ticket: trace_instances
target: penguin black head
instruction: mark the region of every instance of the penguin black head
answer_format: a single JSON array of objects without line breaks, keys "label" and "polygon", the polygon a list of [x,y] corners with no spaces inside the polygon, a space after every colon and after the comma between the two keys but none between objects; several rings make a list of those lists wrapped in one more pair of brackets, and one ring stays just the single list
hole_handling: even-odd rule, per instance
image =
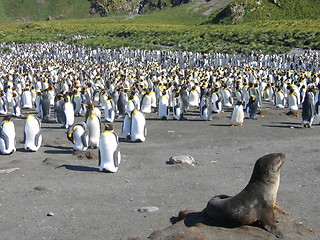
[{"label": "penguin black head", "polygon": [[12,115],[5,115],[4,117],[3,115],[3,120],[6,121],[10,121],[10,119],[14,116]]},{"label": "penguin black head", "polygon": [[111,124],[106,124],[104,125],[105,127],[105,131],[113,131],[114,130],[114,126]]}]

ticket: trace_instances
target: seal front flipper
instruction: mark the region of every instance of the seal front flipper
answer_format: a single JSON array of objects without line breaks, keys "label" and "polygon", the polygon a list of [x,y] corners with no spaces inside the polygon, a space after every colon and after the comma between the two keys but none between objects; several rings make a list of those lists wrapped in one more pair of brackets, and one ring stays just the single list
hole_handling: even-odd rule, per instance
[{"label": "seal front flipper", "polygon": [[278,238],[282,238],[286,237],[284,235],[279,229],[276,225],[270,224],[265,224],[264,227],[267,231],[273,234]]},{"label": "seal front flipper", "polygon": [[269,211],[265,211],[262,218],[260,219],[259,220],[264,228],[269,232],[273,234],[278,238],[282,238],[286,237],[284,235],[279,229],[276,225],[276,222],[273,210],[273,208],[270,208]]}]

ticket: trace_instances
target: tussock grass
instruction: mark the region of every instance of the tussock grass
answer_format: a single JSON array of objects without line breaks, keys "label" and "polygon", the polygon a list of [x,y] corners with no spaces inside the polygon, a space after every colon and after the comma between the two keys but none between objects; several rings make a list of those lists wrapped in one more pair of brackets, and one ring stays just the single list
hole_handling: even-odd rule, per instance
[{"label": "tussock grass", "polygon": [[[316,19],[290,20],[260,20],[238,24],[223,25],[219,24],[201,24],[208,19],[201,14],[201,10],[194,7],[195,2],[181,6],[173,8],[165,12],[157,12],[130,18],[123,16],[116,16],[104,18],[93,18],[77,20],[62,20],[46,22],[23,22],[1,23],[0,28],[0,41],[9,42],[13,41],[21,43],[28,42],[55,41],[63,41],[72,44],[104,48],[115,48],[128,47],[134,49],[169,49],[183,51],[212,52],[230,52],[228,53],[259,51],[266,53],[283,53],[288,51],[292,48],[320,49],[320,20]],[[78,38],[74,36],[83,36]]]}]

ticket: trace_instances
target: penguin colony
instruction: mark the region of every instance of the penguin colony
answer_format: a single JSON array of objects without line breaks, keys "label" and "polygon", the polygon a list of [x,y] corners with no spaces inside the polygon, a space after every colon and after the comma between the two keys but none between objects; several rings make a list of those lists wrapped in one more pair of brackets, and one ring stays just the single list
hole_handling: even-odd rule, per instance
[{"label": "penguin colony", "polygon": [[[15,133],[13,117],[26,117],[24,135],[24,146],[26,151],[37,151],[41,144],[41,121],[51,122],[51,118],[67,130],[67,136],[75,151],[85,151],[90,148],[97,148],[99,153],[99,170],[106,172],[117,172],[121,158],[118,137],[111,124],[116,120],[122,121],[121,135],[131,142],[144,142],[147,134],[146,115],[156,112],[160,119],[186,120],[185,114],[192,108],[199,110],[199,118],[208,121],[212,120],[212,114],[218,114],[228,108],[233,108],[230,126],[244,125],[244,119],[257,119],[257,114],[266,101],[278,108],[287,108],[291,111],[302,111],[302,126],[311,128],[315,116],[320,120],[320,92],[320,54],[315,51],[306,51],[299,55],[283,55],[241,54],[232,55],[215,53],[206,54],[198,53],[167,51],[118,49],[120,50],[100,49],[91,49],[59,43],[16,44],[0,44],[0,114],[4,116],[0,126],[0,154],[10,154],[15,152]],[[83,116],[83,121],[75,122],[75,117]],[[32,109],[36,114],[28,114]],[[101,126],[105,123],[104,130]]]}]

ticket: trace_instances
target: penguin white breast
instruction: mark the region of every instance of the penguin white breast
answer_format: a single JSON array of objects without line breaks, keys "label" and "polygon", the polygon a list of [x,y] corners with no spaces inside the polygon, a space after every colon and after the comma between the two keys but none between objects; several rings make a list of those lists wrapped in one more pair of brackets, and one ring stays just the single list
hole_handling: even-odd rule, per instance
[{"label": "penguin white breast", "polygon": [[8,154],[14,151],[15,151],[15,127],[13,122],[11,121],[7,121],[9,122],[5,122],[2,126],[3,132],[7,137],[8,135],[8,141],[7,146],[8,144],[8,149],[6,149],[6,144],[4,140],[0,138],[0,151],[4,154]]},{"label": "penguin white breast", "polygon": [[120,150],[119,152],[118,143],[115,134],[109,131],[106,131],[101,134],[99,144],[99,157],[100,163],[99,170],[102,171],[104,169],[111,172],[115,172],[118,170],[118,166],[116,166],[115,162],[115,158],[117,158],[116,162],[119,164],[121,160]]}]

